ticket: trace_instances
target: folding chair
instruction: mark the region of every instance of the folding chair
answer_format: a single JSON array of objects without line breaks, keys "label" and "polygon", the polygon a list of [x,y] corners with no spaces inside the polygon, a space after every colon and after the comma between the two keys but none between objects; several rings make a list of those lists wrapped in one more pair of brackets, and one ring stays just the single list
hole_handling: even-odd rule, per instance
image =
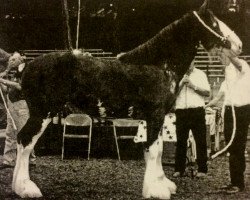
[{"label": "folding chair", "polygon": [[[78,138],[87,139],[89,140],[88,145],[88,161],[90,157],[91,140],[92,132],[92,120],[88,115],[84,114],[71,114],[67,116],[64,121],[63,135],[62,150],[62,161],[64,157],[64,146],[65,138]],[[87,130],[83,129],[81,133],[75,132],[71,130],[72,132],[69,131],[69,134],[68,132],[69,126],[72,128],[73,127],[89,127]]]},{"label": "folding chair", "polygon": [[118,134],[117,131],[117,127],[121,128],[138,127],[141,120],[127,119],[114,119],[110,120],[113,122],[113,129],[114,135],[117,151],[119,161],[121,160],[119,147],[118,140],[127,139],[134,139],[135,135],[131,135],[131,132],[129,135],[129,131],[127,134]]}]

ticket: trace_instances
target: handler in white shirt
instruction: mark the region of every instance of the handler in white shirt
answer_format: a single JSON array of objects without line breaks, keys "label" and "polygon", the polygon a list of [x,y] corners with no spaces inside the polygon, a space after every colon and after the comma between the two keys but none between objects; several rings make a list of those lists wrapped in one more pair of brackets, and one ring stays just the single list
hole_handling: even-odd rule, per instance
[{"label": "handler in white shirt", "polygon": [[176,112],[176,126],[177,142],[175,158],[175,172],[173,176],[176,177],[183,176],[185,171],[186,163],[187,141],[189,134],[190,129],[193,134],[194,138],[196,142],[197,152],[197,160],[198,170],[197,177],[202,177],[206,176],[207,170],[207,154],[206,131],[205,112],[204,108],[205,104],[205,97],[208,97],[210,94],[210,86],[206,74],[202,71],[194,67],[194,65],[192,64],[189,71],[184,76],[180,83],[180,92],[176,100],[176,106],[175,104]]},{"label": "handler in white shirt", "polygon": [[229,148],[229,166],[231,182],[228,186],[224,187],[228,193],[236,193],[240,191],[244,190],[245,186],[244,179],[244,173],[246,168],[245,157],[245,152],[246,144],[247,140],[248,128],[250,121],[250,70],[249,66],[246,61],[236,57],[230,59],[231,62],[225,69],[226,78],[221,90],[224,91],[225,98],[224,102],[225,106],[224,117],[224,132],[226,143],[230,141],[233,131],[233,118],[232,105],[234,106],[236,121],[236,129],[235,136],[233,142]]}]

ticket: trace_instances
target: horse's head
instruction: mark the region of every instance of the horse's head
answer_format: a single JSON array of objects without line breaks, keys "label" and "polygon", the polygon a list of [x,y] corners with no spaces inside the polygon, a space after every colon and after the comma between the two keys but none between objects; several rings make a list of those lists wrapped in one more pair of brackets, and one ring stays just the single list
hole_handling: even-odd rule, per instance
[{"label": "horse's head", "polygon": [[228,56],[239,55],[242,50],[242,42],[234,32],[225,24],[217,18],[213,11],[218,12],[217,6],[223,6],[222,1],[224,2],[224,0],[205,0],[205,1],[198,11],[190,12],[186,14],[181,18],[173,22],[165,27],[157,34],[146,42],[128,52],[119,55],[118,58],[122,62],[131,64],[158,65],[164,63],[168,63],[168,68],[176,73],[180,78],[184,74],[194,58],[196,54],[197,48],[196,48],[200,41],[208,51],[217,47],[227,49],[228,53]]},{"label": "horse's head", "polygon": [[242,50],[242,43],[238,36],[235,33],[235,32],[230,29],[227,25],[217,18],[215,14],[221,14],[219,13],[223,11],[223,6],[226,7],[227,3],[225,2],[229,0],[205,0],[203,4],[197,13],[195,12],[195,16],[203,28],[202,29],[202,33],[204,37],[201,37],[201,41],[204,47],[208,50],[210,50],[215,47],[225,48],[228,50],[226,51],[228,56],[236,56],[240,54]]}]

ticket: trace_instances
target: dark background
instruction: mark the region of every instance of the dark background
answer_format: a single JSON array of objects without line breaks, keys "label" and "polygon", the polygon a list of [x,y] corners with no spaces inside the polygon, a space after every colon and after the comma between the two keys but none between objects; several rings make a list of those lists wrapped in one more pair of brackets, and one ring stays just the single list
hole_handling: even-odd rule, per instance
[{"label": "dark background", "polygon": [[[81,0],[81,12],[80,29],[79,48],[99,48],[116,53],[134,48],[154,35],[162,28],[181,16],[188,11],[196,9],[203,3],[203,0]],[[17,50],[30,49],[66,49],[66,42],[65,20],[63,12],[62,0],[0,0],[0,47],[10,52]],[[249,22],[250,16],[250,3],[246,0],[236,0],[238,7],[237,12],[225,12],[221,14],[220,18],[226,22],[243,40],[244,54],[249,54],[250,50],[250,44],[248,41],[250,37],[250,26]],[[68,0],[69,11],[70,15],[70,23],[73,46],[75,46],[78,0]]]}]

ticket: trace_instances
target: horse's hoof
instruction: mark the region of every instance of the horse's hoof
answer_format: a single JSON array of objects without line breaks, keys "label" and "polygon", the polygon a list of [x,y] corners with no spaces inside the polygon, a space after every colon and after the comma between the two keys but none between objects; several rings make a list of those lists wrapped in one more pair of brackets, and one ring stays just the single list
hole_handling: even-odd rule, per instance
[{"label": "horse's hoof", "polygon": [[18,181],[16,185],[15,184],[15,188],[14,192],[22,198],[37,198],[42,197],[42,194],[40,190],[34,182],[30,180],[25,180],[23,181]]},{"label": "horse's hoof", "polygon": [[152,182],[149,184],[144,184],[143,190],[143,194],[142,194],[144,198],[153,198],[169,200],[172,192],[170,191],[169,187],[166,187],[166,183],[165,185],[162,181],[160,181],[157,180],[152,183]]},{"label": "horse's hoof", "polygon": [[166,187],[170,190],[171,194],[176,194],[177,187],[175,183],[167,178],[165,177],[164,177],[163,181],[162,185],[163,183],[163,187]]}]

